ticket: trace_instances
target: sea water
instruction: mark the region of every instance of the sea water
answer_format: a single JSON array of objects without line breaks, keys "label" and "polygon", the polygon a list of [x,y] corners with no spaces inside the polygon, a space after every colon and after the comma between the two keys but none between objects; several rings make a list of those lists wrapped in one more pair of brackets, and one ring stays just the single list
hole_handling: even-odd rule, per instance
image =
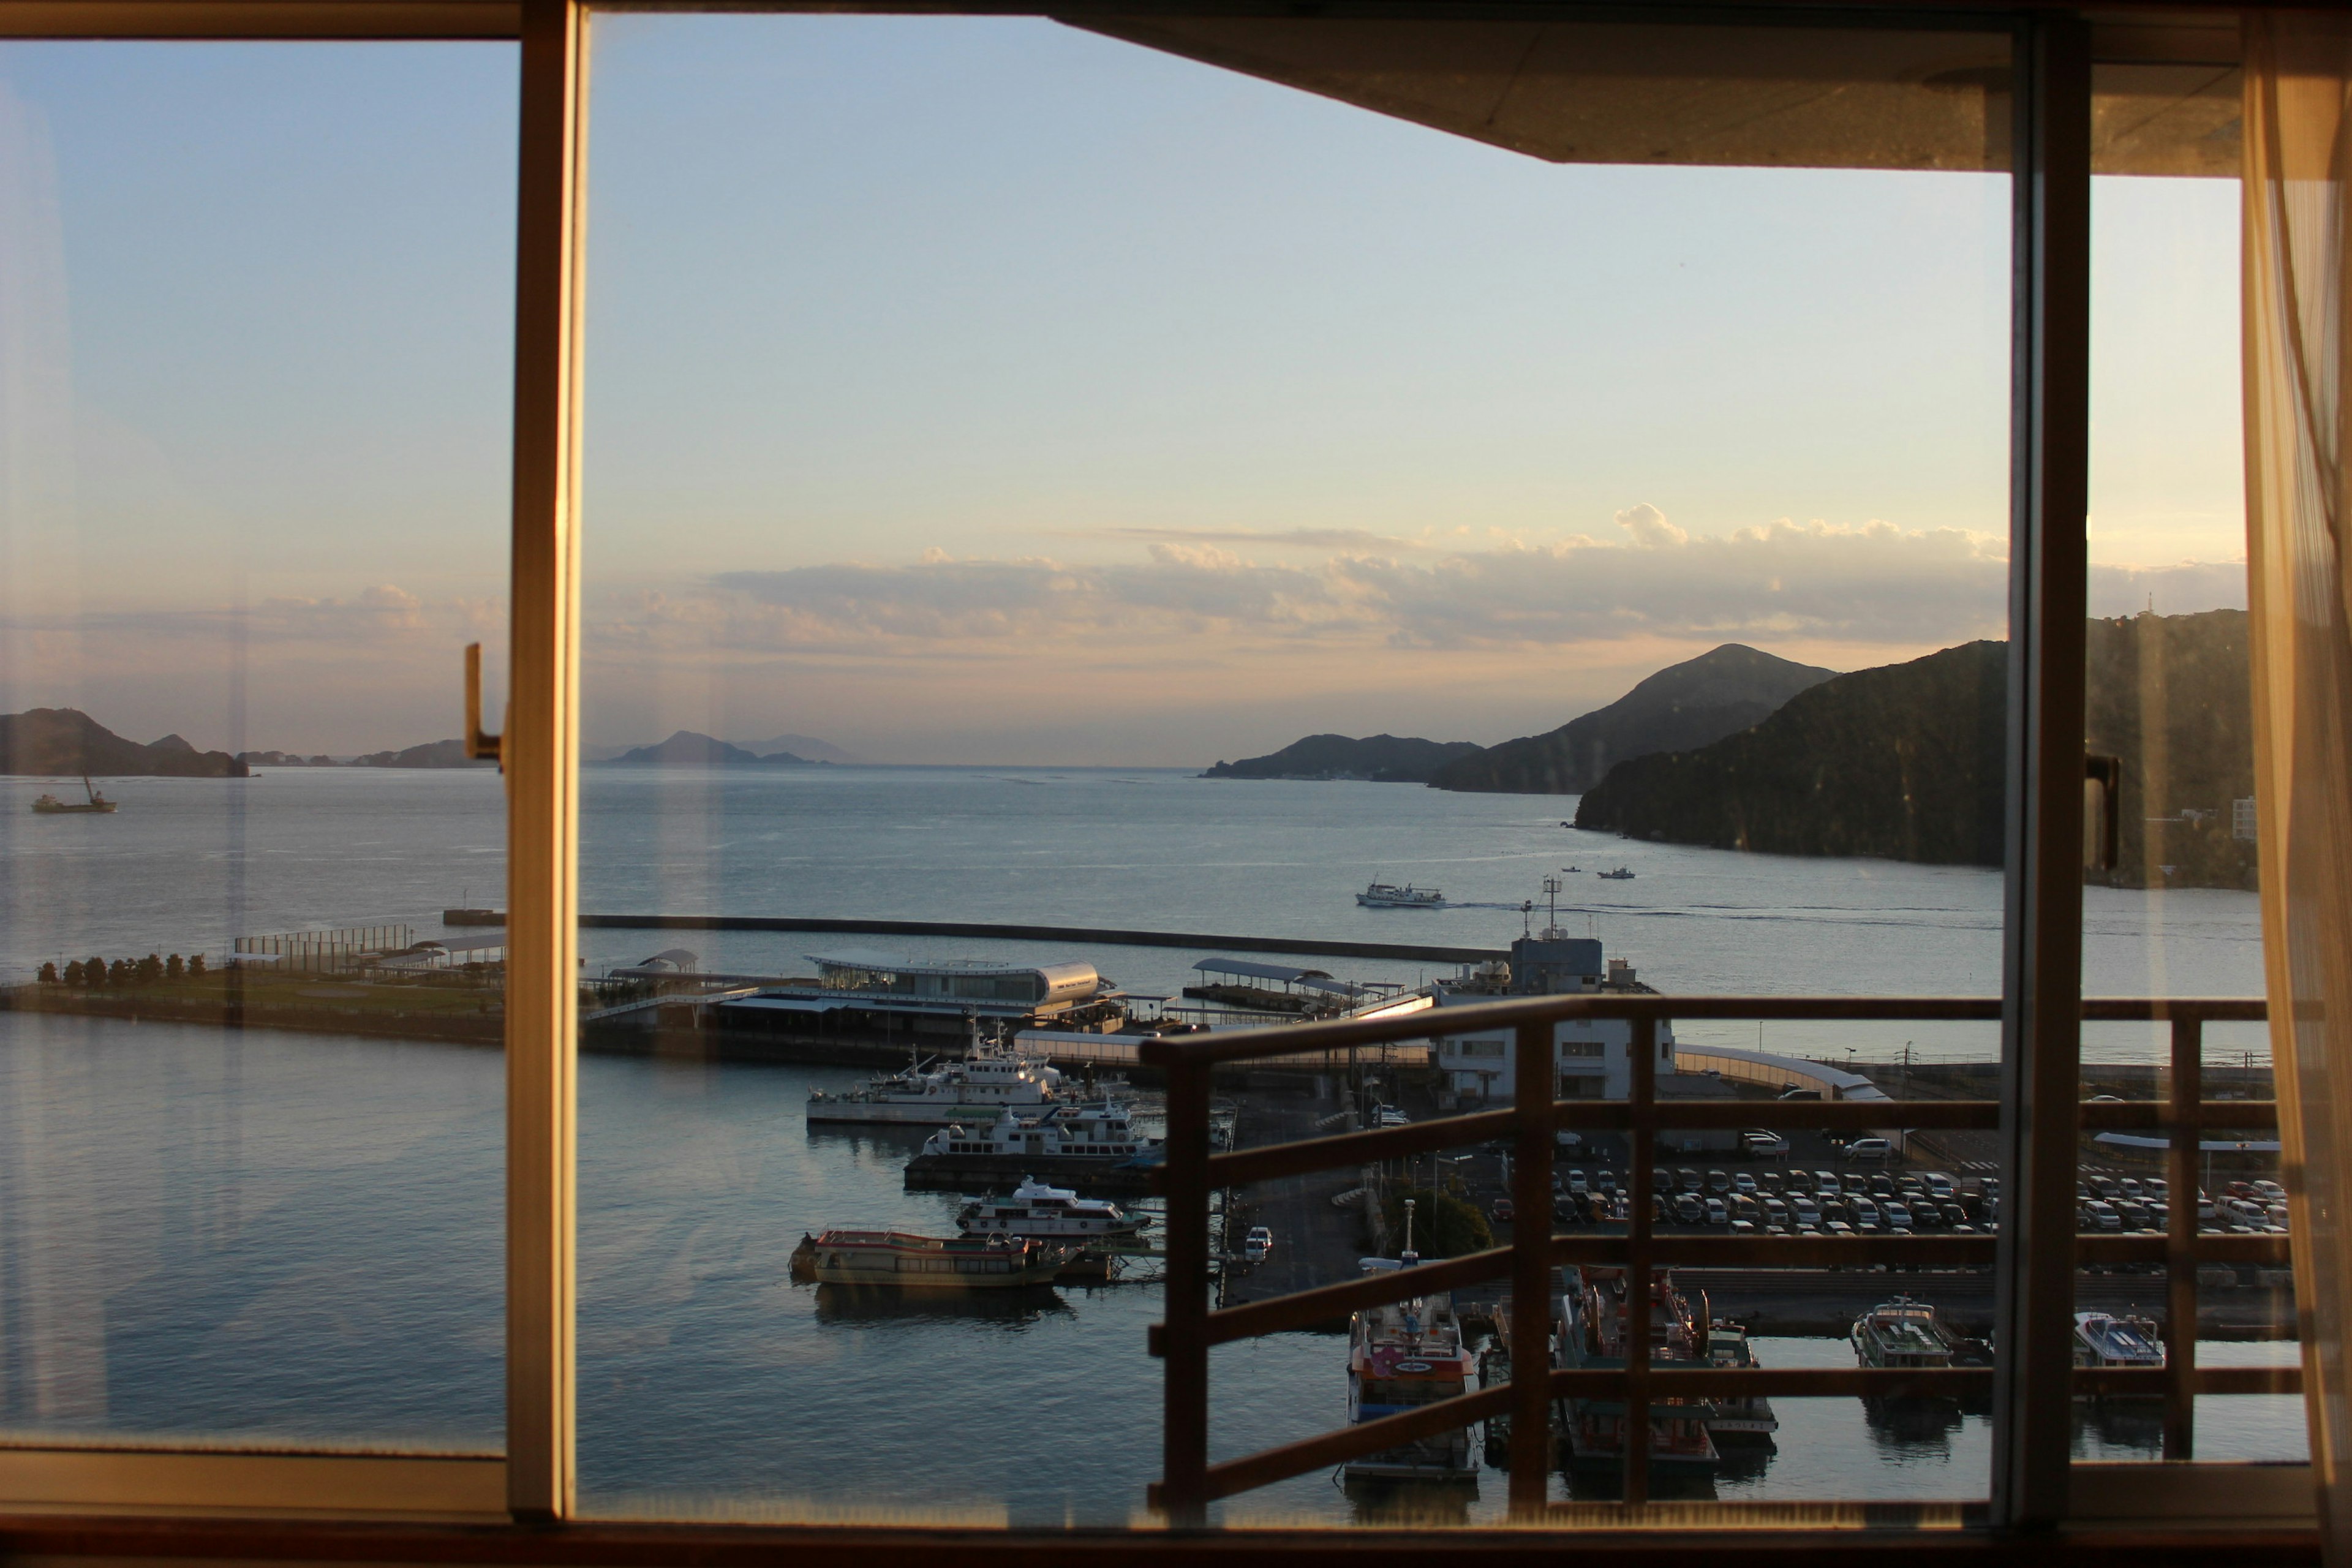
[{"label": "sea water", "polygon": [[[491,1449],[500,1436],[502,1068],[491,1050],[282,1033],[0,1014],[0,1426],[61,1436],[133,1433]],[[581,831],[585,910],[1020,921],[1500,947],[1523,926],[1515,906],[1558,876],[1559,924],[1591,931],[1664,991],[1989,994],[1998,984],[1999,878],[1985,870],[1741,856],[1585,835],[1559,826],[1573,803],[1376,784],[1209,782],[1164,772],[824,768],[753,773],[589,770]],[[806,1089],[850,1084],[855,1071],[586,1058],[581,1068],[579,1447],[585,1506],[607,1513],[1127,1521],[1158,1469],[1160,1368],[1142,1351],[1158,1290],[1128,1283],[965,1303],[857,1301],[790,1281],[786,1258],[803,1231],[843,1223],[947,1230],[956,1198],[904,1191],[900,1171],[919,1134],[807,1127]],[[259,780],[121,780],[115,817],[0,816],[6,905],[0,963],[20,978],[43,960],[224,949],[237,933],[403,921],[436,936],[442,907],[500,901],[500,790],[488,773],[270,770]],[[1874,1427],[1854,1400],[1782,1401],[1780,1454],[1714,1483],[1721,1497],[1956,1499],[1984,1495],[1990,1434],[1975,1416],[1926,1432]],[[2249,894],[2093,890],[2085,926],[2091,990],[2256,994],[2260,939]],[[1343,1341],[1295,1333],[1220,1348],[1213,1363],[1213,1436],[1220,1457],[1315,1433],[1343,1418]],[[713,967],[794,973],[835,938],[592,930],[582,934],[591,970],[682,943]],[[1197,954],[1171,950],[891,939],[886,945],[944,956],[1089,957],[1133,990],[1176,990]],[[2299,1400],[2200,1399],[2200,1457],[2291,1458],[2303,1451]],[[1309,1476],[1235,1501],[1233,1517],[1370,1518],[1396,1506]],[[1440,885],[1464,909],[1362,910],[1351,895],[1372,878]],[[1767,1365],[1851,1364],[1838,1341],[1761,1338]],[[2079,1449],[2105,1458],[2150,1453],[2151,1433],[2084,1418]],[[1419,964],[1323,960],[1349,977],[1418,980]],[[1495,1518],[1505,1483],[1491,1472],[1459,1517]],[[2207,1345],[2204,1359],[2276,1358],[2293,1347]],[[1981,1053],[1979,1036],[1919,1042],[1920,1056]],[[1776,1025],[1773,1048],[1844,1046]],[[1884,1030],[1853,1044],[1884,1058],[1902,1044]],[[1622,863],[1633,880],[1594,882],[1592,870]],[[2141,1054],[2137,1037],[2093,1047]]]}]

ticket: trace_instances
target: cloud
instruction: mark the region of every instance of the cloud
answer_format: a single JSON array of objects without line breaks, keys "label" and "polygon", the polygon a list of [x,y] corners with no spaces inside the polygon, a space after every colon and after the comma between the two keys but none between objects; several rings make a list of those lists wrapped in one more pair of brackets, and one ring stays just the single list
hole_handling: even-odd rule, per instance
[{"label": "cloud", "polygon": [[1360,529],[1341,528],[1297,528],[1269,531],[1230,529],[1221,530],[1144,527],[1116,527],[1065,533],[1061,537],[1115,538],[1180,542],[1231,543],[1349,551],[1387,551],[1411,552],[1432,548],[1422,542]]},{"label": "cloud", "polygon": [[732,573],[661,592],[644,590],[598,601],[595,638],[614,645],[872,654],[1021,651],[1078,644],[1139,653],[1151,641],[1213,636],[1234,647],[1295,644],[1392,648],[1538,647],[1643,637],[1832,642],[1929,647],[2005,633],[2005,539],[1958,529],[1906,530],[1879,520],[1856,526],[1781,520],[1725,535],[1692,536],[1644,504],[1618,514],[1627,542],[1575,537],[1534,543],[1510,541],[1412,556],[1372,550],[1338,551],[1313,563],[1255,563],[1210,537],[1151,538],[1143,561],[1075,563],[1044,556],[955,558],[937,550],[906,563],[839,563],[780,571]]},{"label": "cloud", "polygon": [[1669,521],[1662,511],[1648,503],[1639,503],[1614,514],[1614,521],[1629,533],[1636,546],[1648,549],[1664,549],[1684,545],[1689,541],[1686,531]]}]

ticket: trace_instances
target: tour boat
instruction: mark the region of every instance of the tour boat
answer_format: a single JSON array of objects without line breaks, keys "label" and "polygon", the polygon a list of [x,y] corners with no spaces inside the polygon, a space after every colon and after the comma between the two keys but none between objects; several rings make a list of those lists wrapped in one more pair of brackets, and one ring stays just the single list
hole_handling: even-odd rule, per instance
[{"label": "tour boat", "polygon": [[[1350,1319],[1347,1418],[1351,1426],[1411,1410],[1462,1394],[1475,1366],[1448,1292],[1437,1292],[1357,1310]],[[1475,1481],[1481,1462],[1466,1426],[1409,1441],[1344,1463],[1344,1479]],[[1419,1262],[1409,1244],[1399,1259],[1370,1258],[1360,1260],[1365,1273],[1410,1269]]]},{"label": "tour boat", "polygon": [[76,814],[110,814],[118,811],[118,803],[109,800],[94,788],[87,774],[84,778],[87,803],[72,803],[46,793],[37,797],[30,807],[35,813],[47,815]]},{"label": "tour boat", "polygon": [[1360,906],[1375,908],[1433,909],[1444,907],[1445,900],[1441,890],[1434,889],[1418,889],[1410,883],[1402,886],[1375,881],[1355,897]]},{"label": "tour boat", "polygon": [[967,1058],[938,1066],[920,1064],[901,1072],[876,1077],[863,1087],[835,1093],[812,1087],[805,1109],[808,1122],[941,1126],[1011,1108],[1034,1112],[1059,1103],[1060,1071],[1047,1064],[999,1046],[975,1044]]},{"label": "tour boat", "polygon": [[831,1229],[814,1238],[814,1273],[818,1283],[937,1289],[1002,1288],[1050,1284],[1073,1256],[1071,1247],[1027,1238],[998,1236],[939,1238],[895,1231]]},{"label": "tour boat", "polygon": [[[1570,1290],[1562,1296],[1554,1335],[1553,1364],[1565,1369],[1622,1368],[1628,1363],[1628,1272],[1620,1266],[1579,1267]],[[1720,1467],[1720,1453],[1708,1429],[1716,1413],[1710,1401],[1654,1399],[1648,1409],[1650,1468],[1653,1474],[1710,1475]],[[1570,1468],[1586,1470],[1622,1468],[1625,1458],[1629,1413],[1622,1397],[1570,1397],[1559,1402],[1559,1421],[1566,1439]],[[1682,1293],[1675,1288],[1670,1269],[1652,1270],[1648,1303],[1650,1360],[1653,1363],[1697,1363],[1705,1352],[1702,1334]]]},{"label": "tour boat", "polygon": [[1132,1158],[1144,1147],[1127,1110],[1113,1101],[1102,1101],[1081,1105],[1066,1103],[1051,1106],[1035,1115],[1024,1115],[1010,1106],[992,1123],[954,1123],[936,1132],[923,1144],[919,1156],[992,1157],[1017,1164],[1024,1157],[1097,1159],[1107,1163]]},{"label": "tour boat", "polygon": [[1148,1215],[1132,1215],[1113,1201],[1080,1197],[1072,1190],[1050,1185],[1024,1177],[1008,1198],[981,1198],[969,1202],[958,1215],[959,1229],[967,1235],[1001,1235],[1051,1238],[1098,1238],[1133,1237],[1150,1224]]}]

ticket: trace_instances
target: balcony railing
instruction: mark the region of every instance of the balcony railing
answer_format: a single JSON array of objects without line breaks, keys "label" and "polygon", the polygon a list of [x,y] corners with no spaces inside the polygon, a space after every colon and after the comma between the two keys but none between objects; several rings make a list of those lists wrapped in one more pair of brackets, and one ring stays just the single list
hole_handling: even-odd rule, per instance
[{"label": "balcony railing", "polygon": [[[1165,1321],[1152,1328],[1150,1349],[1164,1362],[1163,1473],[1150,1500],[1174,1525],[1202,1525],[1210,1502],[1499,1415],[1510,1417],[1509,1503],[1516,1521],[1547,1516],[1555,1399],[1598,1395],[1626,1403],[1622,1509],[1640,1510],[1649,1498],[1649,1410],[1659,1402],[1722,1396],[1981,1394],[1992,1386],[1992,1368],[1761,1369],[1653,1365],[1648,1312],[1629,1310],[1623,1368],[1555,1370],[1547,1357],[1555,1268],[1597,1263],[1626,1269],[1628,1302],[1646,1302],[1659,1247],[1652,1205],[1654,1134],[1665,1130],[1744,1129],[1757,1121],[1757,1101],[1659,1102],[1656,1097],[1657,1027],[1664,1020],[1999,1022],[1999,999],[1679,997],[1596,993],[1496,1002],[1401,1017],[1328,1022],[1145,1043],[1140,1061],[1167,1074]],[[1221,1310],[1210,1309],[1208,1238],[1212,1192],[1303,1173],[1419,1154],[1507,1137],[1513,1141],[1514,1240],[1507,1246]],[[1508,1279],[1512,1382],[1213,1465],[1208,1459],[1209,1353],[1217,1344],[1310,1326],[1362,1309],[1501,1278]],[[2165,1458],[2191,1457],[2195,1394],[2297,1392],[2297,1370],[2196,1366],[2196,1265],[2284,1261],[2284,1237],[2200,1234],[2195,1196],[2198,1134],[2207,1127],[2275,1127],[2275,1102],[2201,1099],[2202,1026],[2209,1021],[2262,1022],[2262,1001],[2085,1001],[2084,1021],[2169,1023],[2169,1091],[2161,1100],[2084,1102],[2034,1111],[2072,1115],[2080,1129],[2169,1132],[2168,1233],[2075,1236],[2071,1258],[2047,1261],[2071,1274],[2082,1262],[2161,1263],[2168,1268],[2163,1369],[2076,1369],[2074,1392],[2160,1395],[2166,1403]],[[1217,1068],[1503,1027],[1516,1031],[1515,1101],[1510,1108],[1220,1153],[1210,1152],[1210,1079]],[[1674,1236],[1664,1238],[1675,1267],[1994,1266],[1998,1236]],[[1548,1222],[1558,1129],[1622,1129],[1630,1134],[1628,1228],[1622,1236],[1558,1236]],[[1772,1101],[1775,1127],[1858,1131],[1895,1123],[1907,1131],[2000,1129],[1999,1100]],[[1568,1019],[1622,1019],[1631,1026],[1631,1092],[1624,1100],[1555,1100],[1554,1025]]]}]

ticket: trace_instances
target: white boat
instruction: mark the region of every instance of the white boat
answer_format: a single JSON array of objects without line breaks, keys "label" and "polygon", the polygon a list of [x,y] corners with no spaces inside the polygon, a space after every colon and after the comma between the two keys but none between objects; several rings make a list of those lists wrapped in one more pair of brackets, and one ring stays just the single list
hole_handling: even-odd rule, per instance
[{"label": "white boat", "polygon": [[2074,1314],[2073,1365],[2087,1368],[2162,1368],[2167,1364],[2166,1352],[2154,1321],[2132,1316],[2119,1317],[2095,1310]]},{"label": "white boat", "polygon": [[[1464,1394],[1475,1365],[1448,1293],[1439,1292],[1359,1310],[1351,1316],[1349,1355],[1348,1416],[1350,1426],[1408,1411]],[[1390,1449],[1345,1462],[1345,1479],[1476,1481],[1480,1461],[1466,1426],[1410,1441]],[[1412,1268],[1419,1258],[1408,1247],[1401,1259],[1363,1258],[1360,1265],[1366,1273]]]},{"label": "white boat", "polygon": [[1085,1104],[1058,1104],[1031,1116],[1009,1107],[992,1123],[955,1123],[933,1133],[916,1158],[994,1159],[1014,1166],[1028,1159],[1086,1159],[1111,1163],[1132,1159],[1146,1147],[1125,1108],[1108,1100]]},{"label": "white boat", "polygon": [[1060,1071],[1045,1063],[999,1046],[975,1045],[966,1058],[936,1066],[920,1064],[902,1072],[877,1077],[862,1088],[836,1093],[813,1088],[809,1094],[805,1119],[816,1122],[940,1126],[1013,1109],[1034,1114],[1059,1103]]},{"label": "white boat", "polygon": [[1634,879],[1636,874],[1627,868],[1622,866],[1614,870],[1605,870],[1596,873],[1601,879],[1622,880]]},{"label": "white boat", "polygon": [[1431,909],[1444,907],[1445,900],[1441,890],[1434,889],[1419,889],[1409,883],[1402,886],[1375,881],[1356,896],[1359,906],[1376,908]]},{"label": "white boat", "polygon": [[958,1228],[965,1235],[997,1235],[1050,1238],[1099,1238],[1133,1237],[1150,1225],[1149,1216],[1130,1214],[1113,1201],[1079,1197],[1073,1190],[1053,1186],[1024,1177],[1009,1197],[975,1199],[969,1202],[958,1215]]},{"label": "white boat", "polygon": [[[1927,1370],[1947,1368],[1954,1365],[1958,1341],[1933,1305],[1899,1294],[1892,1301],[1881,1303],[1856,1320],[1849,1333],[1858,1363],[1868,1367]],[[1912,1409],[1957,1405],[1957,1399],[1949,1396],[1908,1394],[1895,1396],[1864,1396],[1865,1405],[1882,1409]]]}]

